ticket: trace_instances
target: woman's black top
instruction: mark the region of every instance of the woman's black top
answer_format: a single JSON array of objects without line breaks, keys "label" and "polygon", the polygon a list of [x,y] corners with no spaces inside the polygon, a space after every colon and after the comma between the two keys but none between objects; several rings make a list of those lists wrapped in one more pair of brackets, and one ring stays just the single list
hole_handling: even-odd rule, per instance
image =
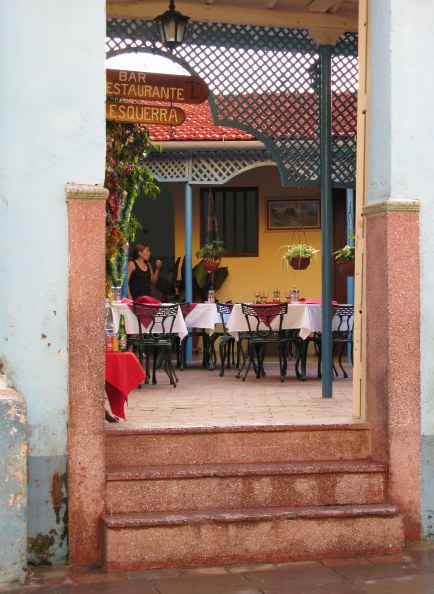
[{"label": "woman's black top", "polygon": [[146,295],[151,296],[151,272],[149,263],[146,271],[144,271],[138,266],[136,261],[134,261],[135,267],[130,276],[129,283],[129,289],[133,300],[134,300],[141,296]]}]

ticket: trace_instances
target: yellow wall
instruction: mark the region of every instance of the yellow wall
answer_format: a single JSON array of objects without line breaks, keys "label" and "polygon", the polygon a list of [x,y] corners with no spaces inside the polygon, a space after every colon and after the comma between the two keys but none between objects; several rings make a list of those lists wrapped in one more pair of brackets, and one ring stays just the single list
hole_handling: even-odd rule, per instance
[{"label": "yellow wall", "polygon": [[[259,257],[224,257],[221,264],[228,267],[229,275],[216,296],[222,302],[230,300],[236,302],[253,300],[253,294],[256,288],[267,289],[271,300],[274,289],[279,288],[283,299],[285,291],[296,284],[300,291],[300,297],[313,298],[321,298],[321,272],[320,253],[318,263],[312,262],[306,271],[285,270],[281,258],[280,246],[290,243],[305,242],[320,250],[321,245],[321,230],[307,231],[267,231],[266,202],[267,198],[304,197],[319,197],[319,188],[282,188],[279,173],[277,167],[269,166],[251,170],[233,179],[226,185],[231,187],[240,186],[257,186],[259,190]],[[175,213],[175,257],[185,255],[184,184],[169,184],[174,199]],[[193,186],[193,255],[200,246],[199,186]],[[193,257],[193,266],[198,260]]]}]

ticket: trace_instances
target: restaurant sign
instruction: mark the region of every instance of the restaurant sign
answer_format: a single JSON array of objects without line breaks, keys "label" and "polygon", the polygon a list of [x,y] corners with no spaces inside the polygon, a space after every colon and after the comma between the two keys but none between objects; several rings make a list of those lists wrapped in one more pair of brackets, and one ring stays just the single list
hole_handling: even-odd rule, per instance
[{"label": "restaurant sign", "polygon": [[206,84],[200,77],[132,71],[107,69],[106,74],[107,97],[132,99],[137,100],[198,104],[208,100],[209,90]]},{"label": "restaurant sign", "polygon": [[168,125],[177,126],[182,124],[185,120],[185,113],[181,108],[170,106],[153,106],[136,103],[114,103],[106,102],[106,119],[113,121],[137,123],[149,124]]}]

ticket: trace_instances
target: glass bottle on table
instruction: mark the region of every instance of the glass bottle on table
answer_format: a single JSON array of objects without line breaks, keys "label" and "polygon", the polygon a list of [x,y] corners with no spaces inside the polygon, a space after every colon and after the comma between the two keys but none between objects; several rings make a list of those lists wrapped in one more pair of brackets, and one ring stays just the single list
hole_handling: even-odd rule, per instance
[{"label": "glass bottle on table", "polygon": [[112,351],[113,349],[112,341],[113,331],[113,318],[111,309],[109,299],[105,299],[105,345],[106,351]]},{"label": "glass bottle on table", "polygon": [[118,350],[121,352],[126,352],[127,350],[127,336],[125,324],[125,318],[123,314],[121,314],[120,317],[118,332]]}]

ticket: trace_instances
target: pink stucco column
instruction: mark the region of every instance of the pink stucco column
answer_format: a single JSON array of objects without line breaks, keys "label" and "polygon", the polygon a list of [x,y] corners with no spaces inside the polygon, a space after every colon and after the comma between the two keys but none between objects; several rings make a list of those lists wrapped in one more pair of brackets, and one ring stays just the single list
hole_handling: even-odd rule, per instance
[{"label": "pink stucco column", "polygon": [[105,500],[104,402],[105,354],[104,329],[105,264],[105,203],[108,193],[104,187],[73,184],[66,184],[66,197],[68,209],[69,283],[68,325],[69,331],[69,410],[68,433],[68,501],[69,559],[71,564],[92,564],[101,562],[101,537],[100,517],[104,510]]},{"label": "pink stucco column", "polygon": [[398,505],[405,518],[406,539],[419,540],[421,533],[421,495],[420,472],[421,431],[420,408],[420,257],[419,234],[419,202],[390,200],[365,206],[363,211],[366,221],[366,390],[367,419],[372,426],[372,456],[389,464],[389,502]]}]

